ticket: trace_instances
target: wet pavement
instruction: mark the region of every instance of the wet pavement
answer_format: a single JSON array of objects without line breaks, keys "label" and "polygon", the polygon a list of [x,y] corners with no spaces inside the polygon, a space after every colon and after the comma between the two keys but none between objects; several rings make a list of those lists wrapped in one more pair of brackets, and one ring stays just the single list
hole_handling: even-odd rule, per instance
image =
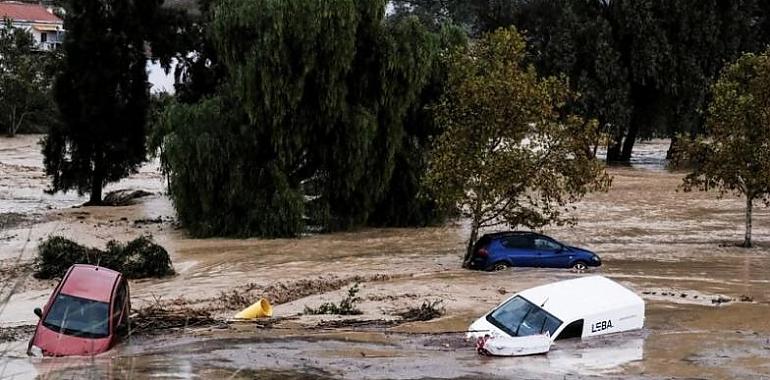
[{"label": "wet pavement", "polygon": [[[0,378],[176,378],[277,378],[300,379],[351,378],[391,379],[450,378],[770,378],[770,215],[766,207],[755,207],[754,234],[758,247],[748,250],[736,247],[743,234],[743,201],[732,197],[718,199],[715,193],[685,193],[677,190],[683,174],[664,170],[665,141],[641,144],[631,167],[610,167],[614,185],[608,193],[591,194],[575,208],[578,225],[547,228],[544,232],[573,245],[590,248],[601,255],[605,265],[597,271],[634,289],[647,301],[647,318],[644,331],[600,338],[557,342],[547,355],[521,358],[490,358],[478,356],[460,333],[477,317],[516,291],[553,281],[587,275],[563,270],[515,268],[495,273],[470,272],[458,268],[468,227],[462,223],[426,229],[368,229],[351,233],[306,236],[300,239],[192,239],[173,225],[173,209],[163,192],[163,181],[154,163],[109,189],[143,189],[155,194],[132,206],[101,208],[71,208],[86,201],[76,195],[45,195],[41,158],[33,136],[0,140],[0,213],[14,212],[35,217],[33,221],[0,232],[0,269],[31,261],[37,241],[53,233],[74,238],[85,244],[102,246],[110,239],[124,240],[149,232],[170,251],[178,275],[169,279],[133,281],[131,285],[134,307],[160,297],[209,300],[250,283],[260,286],[310,279],[384,276],[380,280],[361,283],[363,319],[392,319],[394,313],[427,300],[443,299],[447,315],[435,321],[406,323],[395,327],[322,329],[311,327],[319,318],[306,316],[271,330],[248,325],[222,329],[200,329],[132,339],[106,355],[95,358],[27,359],[24,340],[0,344]],[[8,304],[0,308],[0,326],[34,324],[33,307],[42,305],[54,283],[9,276],[1,281],[18,285]],[[276,316],[301,314],[304,307],[341,299],[348,287],[314,294],[275,307]],[[159,218],[162,223],[140,224],[135,220]],[[725,303],[714,303],[714,299],[730,299]]]}]

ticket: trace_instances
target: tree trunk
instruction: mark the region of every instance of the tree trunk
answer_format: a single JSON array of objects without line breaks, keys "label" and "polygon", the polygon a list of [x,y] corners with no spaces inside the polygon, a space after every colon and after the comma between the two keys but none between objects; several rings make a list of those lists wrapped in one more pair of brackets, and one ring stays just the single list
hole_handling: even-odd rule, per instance
[{"label": "tree trunk", "polygon": [[676,135],[671,138],[671,142],[668,151],[667,149],[666,159],[670,160],[674,158],[677,154],[677,149],[679,149],[678,144],[679,146],[679,141]]},{"label": "tree trunk", "polygon": [[463,269],[468,267],[472,258],[473,252],[473,247],[478,237],[478,231],[479,227],[478,222],[474,220],[471,226],[471,232],[466,251],[463,261],[462,265]]},{"label": "tree trunk", "polygon": [[625,162],[629,162],[632,154],[633,149],[639,129],[638,123],[631,123],[628,133],[623,143],[622,151],[620,157],[620,161]]},{"label": "tree trunk", "polygon": [[746,218],[745,237],[742,246],[748,248],[752,247],[751,237],[752,219],[753,197],[747,195],[746,208]]},{"label": "tree trunk", "polygon": [[622,141],[622,135],[616,138],[616,140],[609,142],[607,153],[607,162],[615,162],[620,161]]},{"label": "tree trunk", "polygon": [[102,205],[102,189],[103,185],[104,177],[102,172],[101,163],[97,161],[94,167],[92,175],[91,184],[90,198],[86,205],[97,206]]}]

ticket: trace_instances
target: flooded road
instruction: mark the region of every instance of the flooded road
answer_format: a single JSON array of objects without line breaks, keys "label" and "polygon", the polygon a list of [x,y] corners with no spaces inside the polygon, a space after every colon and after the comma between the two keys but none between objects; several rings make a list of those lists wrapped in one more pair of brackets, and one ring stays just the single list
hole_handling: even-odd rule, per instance
[{"label": "flooded road", "polygon": [[[463,223],[427,229],[369,229],[348,233],[306,236],[300,239],[191,239],[173,224],[174,214],[155,164],[149,164],[131,178],[110,186],[108,190],[130,188],[150,191],[154,194],[131,206],[102,208],[74,207],[86,200],[75,195],[43,195],[42,158],[32,136],[0,140],[0,214],[17,213],[23,217],[0,232],[0,275],[5,274],[1,293],[16,284],[9,303],[0,309],[0,327],[35,323],[32,307],[41,306],[55,283],[38,281],[6,269],[31,262],[37,241],[52,234],[73,238],[82,243],[103,247],[109,239],[126,240],[148,232],[170,252],[178,275],[167,279],[131,282],[132,302],[136,308],[159,299],[183,299],[197,306],[217,301],[225,291],[254,297],[253,289],[276,285],[346,283],[347,279],[361,278],[362,320],[394,320],[397,312],[429,300],[442,300],[447,314],[434,321],[376,327],[318,328],[319,321],[341,319],[334,316],[300,316],[269,330],[248,324],[226,328],[203,328],[132,339],[106,355],[91,359],[30,359],[25,356],[26,338],[0,344],[0,378],[212,378],[281,378],[294,379],[359,378],[588,378],[592,377],[633,378],[695,377],[700,378],[770,378],[770,214],[765,207],[755,207],[754,234],[758,247],[747,250],[733,246],[743,239],[743,200],[730,197],[719,199],[712,193],[685,193],[677,190],[683,174],[667,172],[662,166],[667,144],[661,140],[639,145],[634,166],[609,168],[614,178],[610,192],[590,195],[576,208],[577,226],[549,227],[544,232],[571,244],[589,248],[602,255],[604,266],[596,271],[631,287],[646,299],[648,316],[642,332],[590,339],[557,342],[547,356],[515,358],[482,358],[459,334],[469,323],[508,296],[524,288],[587,274],[559,270],[515,268],[493,274],[459,269],[467,230]],[[276,316],[295,316],[326,301],[340,301],[348,285],[310,290],[275,307]],[[226,305],[216,312],[224,318],[233,314]],[[715,305],[718,298],[735,300]],[[160,217],[160,223],[141,222]]]}]

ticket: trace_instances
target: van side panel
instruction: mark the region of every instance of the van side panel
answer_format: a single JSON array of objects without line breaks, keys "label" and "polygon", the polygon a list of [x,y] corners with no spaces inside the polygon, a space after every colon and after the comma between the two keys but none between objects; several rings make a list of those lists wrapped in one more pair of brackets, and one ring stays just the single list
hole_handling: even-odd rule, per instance
[{"label": "van side panel", "polygon": [[603,335],[622,332],[632,330],[641,329],[644,324],[644,303],[639,304],[613,310],[607,313],[597,314],[589,316],[584,319],[583,333],[583,337]]}]

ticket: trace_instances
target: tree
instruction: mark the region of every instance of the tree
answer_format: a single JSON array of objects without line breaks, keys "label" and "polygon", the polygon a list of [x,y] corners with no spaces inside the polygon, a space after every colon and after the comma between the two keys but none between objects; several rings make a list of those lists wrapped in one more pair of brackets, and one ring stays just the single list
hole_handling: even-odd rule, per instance
[{"label": "tree", "polygon": [[417,16],[423,24],[430,29],[437,32],[449,25],[454,25],[462,28],[467,32],[472,32],[476,23],[475,16],[480,13],[476,11],[478,1],[458,0],[392,0],[389,2],[392,7],[392,14],[394,18]]},{"label": "tree", "polygon": [[90,192],[90,205],[101,205],[102,189],[106,183],[114,182],[134,172],[145,159],[145,130],[149,92],[147,81],[145,43],[149,38],[147,23],[154,20],[154,15],[161,3],[157,0],[113,1],[102,0],[70,0],[67,4],[65,22],[66,35],[63,44],[65,59],[54,86],[55,96],[63,121],[51,129],[44,142],[44,149],[46,173],[52,178],[50,192],[74,190],[81,194]]},{"label": "tree", "polygon": [[554,77],[539,79],[533,67],[524,65],[525,43],[516,30],[512,28],[489,33],[468,47],[450,55],[448,90],[435,110],[438,123],[446,130],[438,139],[432,153],[426,180],[440,202],[458,207],[472,223],[464,263],[468,261],[480,229],[499,225],[520,226],[538,228],[549,224],[571,222],[571,218],[566,213],[569,203],[577,201],[589,191],[608,189],[610,180],[601,163],[594,159],[589,148],[598,136],[595,124],[564,113],[563,107],[572,95],[563,81]]},{"label": "tree", "polygon": [[0,123],[11,137],[24,127],[36,123],[50,122],[54,113],[50,91],[51,76],[49,74],[50,65],[54,60],[54,53],[39,51],[35,50],[35,43],[32,35],[25,30],[13,27],[9,20],[0,30]]},{"label": "tree", "polygon": [[747,53],[723,70],[718,82],[713,86],[713,99],[709,107],[706,125],[707,136],[689,140],[684,136],[677,161],[692,164],[692,170],[683,180],[683,190],[688,191],[695,189],[702,191],[718,189],[720,196],[733,192],[746,198],[744,247],[752,247],[752,213],[754,201],[763,201],[766,205],[770,205],[770,143],[770,50],[760,54]]},{"label": "tree", "polygon": [[[194,107],[166,114],[163,143],[172,195],[180,217],[197,234],[255,236],[297,236],[306,223],[323,231],[365,226],[391,188],[393,173],[404,156],[399,154],[408,133],[404,125],[407,113],[414,107],[428,81],[438,54],[438,38],[413,17],[388,19],[385,14],[385,1],[225,0],[206,12],[212,18],[201,35],[208,39],[196,45],[214,47],[211,55],[226,75],[219,81],[206,81],[217,76],[193,75],[184,87],[189,89],[179,101],[189,103]],[[193,123],[184,114],[213,110],[216,98],[220,107],[245,116],[243,120],[228,120],[225,129],[234,132],[214,131],[216,117]],[[206,158],[211,153],[200,141],[207,138],[217,138],[209,146],[220,146],[224,153],[214,161]],[[202,102],[189,95],[203,95],[213,82],[220,82],[214,96],[203,96]],[[228,171],[247,178],[222,178],[222,164],[229,165]],[[216,195],[211,192],[228,195],[219,200],[219,208],[205,207]],[[244,210],[224,217],[220,210]],[[202,68],[197,60],[185,68]],[[197,157],[186,157],[185,151],[196,152]],[[179,149],[165,146],[173,142]],[[193,168],[188,162],[199,162]],[[373,219],[390,221],[386,217]]]},{"label": "tree", "polygon": [[[387,190],[368,220],[369,225],[394,227],[423,226],[439,223],[455,211],[451,208],[441,207],[424,187],[423,176],[427,168],[429,148],[432,140],[438,137],[443,132],[433,116],[432,109],[442,99],[447,79],[448,61],[440,59],[434,59],[427,84],[422,90],[417,100],[411,107],[404,120],[404,133],[401,144],[396,150],[394,170]],[[446,53],[467,44],[467,36],[461,28],[450,24],[443,24],[438,31],[440,39],[440,51]]]},{"label": "tree", "polygon": [[195,236],[205,237],[226,235],[237,236],[294,236],[303,230],[303,195],[290,189],[274,158],[270,156],[269,140],[255,134],[243,109],[229,91],[222,89],[220,95],[202,100],[193,104],[177,103],[167,107],[160,121],[161,128],[166,128],[163,146],[162,164],[168,176],[169,191],[180,221]]},{"label": "tree", "polygon": [[571,89],[582,95],[572,107],[575,113],[587,118],[596,118],[608,136],[607,161],[629,161],[636,139],[660,136],[674,137],[678,132],[696,133],[703,128],[703,115],[708,91],[724,62],[733,61],[742,51],[752,51],[767,42],[761,42],[767,2],[756,0],[723,1],[713,0],[615,0],[611,1],[539,0],[497,1],[480,0],[471,2],[477,12],[475,29],[489,31],[512,24],[524,31],[531,60],[541,75],[567,75]]}]

